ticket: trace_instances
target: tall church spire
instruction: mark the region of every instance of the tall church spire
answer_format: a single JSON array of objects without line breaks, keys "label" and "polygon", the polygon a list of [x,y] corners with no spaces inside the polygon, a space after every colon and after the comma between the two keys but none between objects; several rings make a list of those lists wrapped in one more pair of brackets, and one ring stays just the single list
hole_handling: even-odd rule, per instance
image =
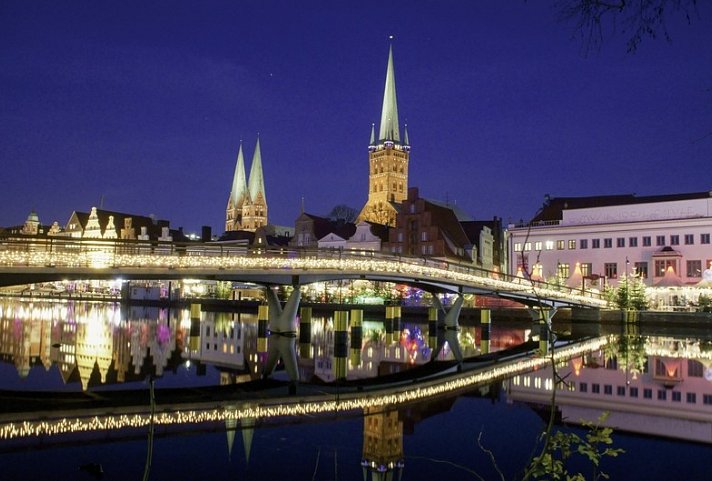
[{"label": "tall church spire", "polygon": [[393,50],[391,44],[389,49],[389,53],[385,84],[379,134],[379,140],[384,141],[392,141],[396,143],[400,143],[400,138],[398,116],[395,81],[395,77],[393,61]]},{"label": "tall church spire", "polygon": [[247,185],[243,152],[242,147],[242,140],[240,143],[233,180],[232,188],[230,198],[233,206],[236,207],[241,206],[244,201],[247,194]]},{"label": "tall church spire", "polygon": [[264,183],[259,137],[258,136],[250,170],[249,183],[249,196],[252,203],[256,202],[259,194],[261,193],[265,203],[266,203],[266,199]]},{"label": "tall church spire", "polygon": [[372,125],[371,138],[368,148],[369,156],[369,181],[368,198],[358,217],[359,221],[365,220],[371,222],[395,226],[398,207],[407,197],[408,187],[408,172],[410,149],[407,127],[404,131],[404,142],[401,141],[398,117],[392,44],[390,44],[379,135],[375,139],[375,130]]}]

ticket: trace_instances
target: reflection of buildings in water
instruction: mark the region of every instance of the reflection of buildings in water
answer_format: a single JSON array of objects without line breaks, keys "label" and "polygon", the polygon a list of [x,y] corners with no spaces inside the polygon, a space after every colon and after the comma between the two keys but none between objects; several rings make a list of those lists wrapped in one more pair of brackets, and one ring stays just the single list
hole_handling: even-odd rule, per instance
[{"label": "reflection of buildings in water", "polygon": [[96,368],[100,377],[100,382],[105,383],[108,370],[112,360],[113,332],[107,319],[101,315],[106,313],[106,309],[101,309],[96,305],[91,305],[85,318],[77,323],[76,346],[76,359],[83,390],[88,388],[90,378]]},{"label": "reflection of buildings in water", "polygon": [[0,355],[2,359],[11,362],[15,365],[19,376],[24,378],[28,375],[31,367],[39,363],[47,370],[51,365],[51,350],[52,340],[51,321],[53,312],[41,303],[29,303],[21,305],[15,305],[11,302],[1,302],[0,307]]},{"label": "reflection of buildings in water", "polygon": [[201,319],[192,319],[190,334],[187,344],[190,348],[183,351],[182,356],[192,361],[214,365],[220,370],[220,384],[232,384],[248,381],[256,377],[258,370],[255,344],[256,334],[256,318],[254,314],[220,312],[201,312]]},{"label": "reflection of buildings in water", "polygon": [[[451,409],[458,397],[445,396],[435,398],[412,404],[405,405],[398,409],[387,410],[381,407],[375,408],[365,408],[363,416],[363,431],[362,466],[364,479],[383,481],[400,479],[404,467],[403,434],[414,434],[416,425],[427,418],[447,412]],[[480,394],[472,392],[476,397]]]},{"label": "reflection of buildings in water", "polygon": [[[93,385],[143,379],[149,373],[160,375],[167,366],[177,365],[173,353],[182,347],[175,323],[171,323],[166,309],[150,308],[129,309],[125,314],[130,320],[122,320],[119,306],[113,303],[71,302],[28,302],[17,300],[10,300],[0,303],[0,354],[5,361],[13,362],[17,368],[19,377],[26,376],[32,366],[40,363],[47,369],[56,363],[65,384],[81,382],[83,389]],[[145,359],[150,352],[152,363],[150,368],[145,365]]]},{"label": "reflection of buildings in water", "polygon": [[[590,356],[572,360],[558,371],[569,383],[567,388],[557,391],[556,402],[563,418],[571,422],[583,420],[596,421],[603,412],[610,413],[605,425],[621,430],[700,442],[712,443],[712,342],[706,341],[650,337],[639,343],[637,352],[619,350],[613,358],[602,351]],[[509,384],[509,399],[531,403],[546,404],[550,402],[552,384],[549,371],[544,370],[512,378]]]},{"label": "reflection of buildings in water", "polygon": [[372,409],[367,408],[364,412],[362,463],[364,474],[364,479],[380,480],[399,479],[402,473],[404,464],[403,445],[403,423],[399,418],[399,410],[391,410],[387,411],[380,408]]}]

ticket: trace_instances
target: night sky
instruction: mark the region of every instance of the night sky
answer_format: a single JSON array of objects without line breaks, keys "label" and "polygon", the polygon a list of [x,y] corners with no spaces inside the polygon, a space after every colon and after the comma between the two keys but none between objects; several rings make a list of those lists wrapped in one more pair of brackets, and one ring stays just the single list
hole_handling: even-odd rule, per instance
[{"label": "night sky", "polygon": [[673,41],[645,39],[635,53],[627,53],[624,25],[606,25],[602,49],[586,53],[572,23],[561,21],[553,2],[404,1],[400,2],[312,2],[235,1],[225,2],[34,2],[2,0],[0,10],[0,226],[20,225],[34,208],[43,224],[66,223],[73,210],[87,211],[102,201],[105,209],[159,217],[192,232],[207,224],[221,234],[239,141],[243,139],[248,172],[258,131],[260,136],[270,223],[293,225],[303,197],[307,212],[324,215],[339,203],[360,209],[367,197],[368,145],[371,122],[379,122],[389,41],[393,41],[399,113],[412,143],[409,181],[423,196],[453,202],[478,220],[499,216],[506,222],[532,217],[546,195],[568,196],[634,193],[644,195],[712,190],[712,7],[703,0],[691,22],[672,12],[666,24]]}]

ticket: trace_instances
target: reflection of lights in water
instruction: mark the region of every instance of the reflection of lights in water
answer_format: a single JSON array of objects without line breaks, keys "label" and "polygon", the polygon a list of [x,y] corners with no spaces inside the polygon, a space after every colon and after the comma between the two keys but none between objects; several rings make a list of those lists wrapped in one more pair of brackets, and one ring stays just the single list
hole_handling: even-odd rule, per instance
[{"label": "reflection of lights in water", "polygon": [[[215,408],[203,410],[174,410],[155,414],[154,423],[158,425],[192,424],[251,418],[256,419],[338,413],[374,408],[390,407],[468,388],[541,368],[551,363],[549,357],[536,357],[527,359],[499,363],[484,371],[456,374],[446,380],[432,381],[400,391],[386,390],[381,394],[373,392],[366,396],[362,393],[342,393],[336,401],[333,395],[321,396],[312,400],[303,398],[296,402],[292,398],[267,400],[263,405],[247,405],[236,408]],[[34,436],[49,436],[70,433],[147,427],[151,421],[151,413],[140,414],[66,418],[51,420],[13,422],[0,425],[0,440]],[[575,345],[557,349],[554,357],[557,362],[594,350],[600,349],[608,343],[608,338],[599,338]]]}]

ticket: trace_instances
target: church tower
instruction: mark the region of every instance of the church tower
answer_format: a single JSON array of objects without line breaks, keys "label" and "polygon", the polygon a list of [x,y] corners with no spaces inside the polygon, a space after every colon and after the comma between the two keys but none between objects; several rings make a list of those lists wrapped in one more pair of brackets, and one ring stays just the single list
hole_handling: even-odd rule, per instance
[{"label": "church tower", "polygon": [[244,159],[242,147],[242,142],[240,142],[236,165],[231,190],[228,201],[226,211],[226,220],[225,231],[240,230],[242,222],[242,211],[247,195],[247,185],[245,173]]},{"label": "church tower", "polygon": [[372,125],[369,146],[369,188],[368,199],[357,219],[376,223],[394,226],[398,207],[407,197],[408,185],[408,168],[410,148],[406,125],[401,139],[399,124],[393,58],[393,50],[391,44],[389,52],[382,109],[378,137],[376,137],[375,125]]},{"label": "church tower", "polygon": [[248,187],[249,202],[243,204],[242,221],[242,230],[254,231],[260,227],[267,225],[267,206],[261,157],[260,142],[258,137],[251,165]]},{"label": "church tower", "polygon": [[258,137],[250,171],[249,182],[246,177],[242,143],[239,148],[234,176],[226,210],[226,216],[225,231],[235,231],[239,230],[254,231],[258,228],[267,224],[267,206],[261,157],[260,145]]}]

